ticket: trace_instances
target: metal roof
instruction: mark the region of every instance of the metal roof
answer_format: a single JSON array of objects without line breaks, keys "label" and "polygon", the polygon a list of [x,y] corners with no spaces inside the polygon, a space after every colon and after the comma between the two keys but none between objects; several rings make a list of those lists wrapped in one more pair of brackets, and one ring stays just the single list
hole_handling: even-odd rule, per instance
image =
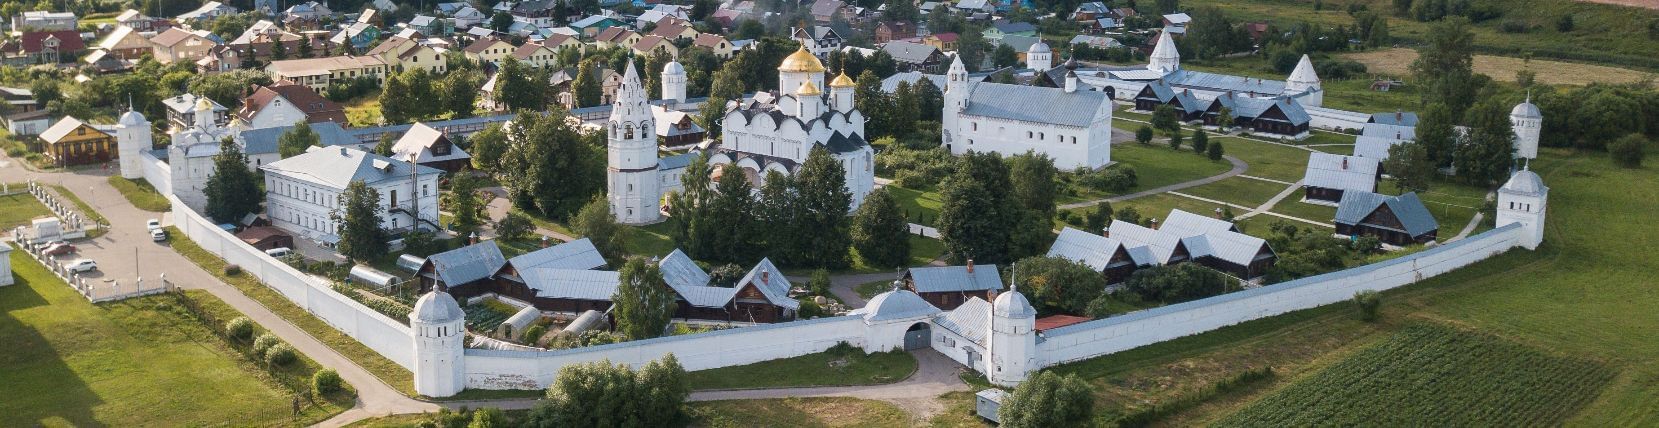
[{"label": "metal roof", "polygon": [[417,165],[344,146],[334,147],[315,147],[304,153],[264,165],[259,168],[268,173],[278,173],[303,181],[336,189],[345,189],[350,183],[359,181],[372,184],[390,180],[407,179],[412,175],[434,175],[442,173],[437,169]]},{"label": "metal roof", "polygon": [[870,322],[930,316],[940,311],[915,293],[908,290],[900,289],[881,293],[871,299],[864,308],[863,316],[865,321]]},{"label": "metal roof", "polygon": [[972,85],[968,105],[962,114],[1048,124],[1052,124],[1086,128],[1094,124],[1097,111],[1104,105],[1110,106],[1110,100],[1104,92],[1090,91],[1076,91],[1068,93],[1061,89],[1031,86],[983,82]]},{"label": "metal roof", "polygon": [[[787,295],[792,286],[782,271],[777,268],[769,259],[764,258],[743,277],[734,288],[739,289],[746,285],[753,284],[767,299],[771,304],[793,310],[799,308],[799,302]],[[763,277],[766,281],[762,282]]]},{"label": "metal roof", "polygon": [[1385,112],[1372,114],[1370,118],[1371,123],[1407,126],[1415,127],[1418,122],[1418,115],[1414,112],[1409,112],[1397,111],[1395,112]]},{"label": "metal roof", "polygon": [[687,167],[699,154],[695,152],[685,153],[661,158],[658,162],[658,166],[659,170],[673,170]]},{"label": "metal roof", "polygon": [[[1365,191],[1349,191],[1344,193],[1335,216],[1335,223],[1354,225],[1360,224],[1380,206],[1387,205],[1403,227],[1402,231],[1412,236],[1418,236],[1438,229],[1438,223],[1414,191],[1398,196],[1388,196]],[[1394,228],[1370,223],[1364,223],[1371,226],[1392,229]]]},{"label": "metal roof", "polygon": [[934,324],[940,327],[957,334],[981,346],[986,346],[986,337],[990,329],[991,311],[991,304],[976,296],[970,298],[955,309],[938,315],[934,319]]},{"label": "metal roof", "polygon": [[907,275],[911,280],[916,291],[920,293],[978,291],[1004,289],[996,264],[974,264],[971,273],[968,266],[918,267],[908,269]]},{"label": "metal roof", "polygon": [[1178,245],[1185,247],[1191,258],[1209,256],[1240,265],[1248,265],[1267,243],[1263,239],[1236,232],[1232,223],[1177,210],[1173,210],[1158,229],[1151,229],[1134,224],[1115,220],[1109,228],[1112,237],[1121,240],[1137,263],[1144,264],[1154,258],[1157,264],[1166,264]]},{"label": "metal roof", "polygon": [[568,269],[552,267],[536,267],[527,269],[518,269],[519,276],[528,287],[535,290],[537,297],[605,301],[610,301],[620,283],[619,272],[578,269]]},{"label": "metal roof", "polygon": [[464,318],[464,313],[455,299],[449,293],[434,290],[420,297],[412,308],[409,317],[413,320],[432,323],[442,323]]},{"label": "metal roof", "polygon": [[1548,189],[1537,174],[1529,170],[1524,169],[1515,173],[1499,190],[1502,193],[1507,193],[1523,195],[1541,195],[1547,193]]},{"label": "metal roof", "polygon": [[1060,257],[1080,262],[1098,271],[1105,271],[1113,255],[1122,243],[1116,240],[1069,227],[1065,227],[1060,233],[1048,252],[1046,257]]},{"label": "metal roof", "polygon": [[[240,134],[244,152],[249,155],[278,153],[278,138],[293,128],[293,124],[285,126],[244,130]],[[363,144],[362,140],[345,130],[337,122],[316,122],[307,125],[319,136],[319,143],[325,147]]]},{"label": "metal roof", "polygon": [[738,292],[737,288],[718,287],[710,285],[710,275],[705,272],[690,258],[679,249],[676,249],[659,262],[659,269],[666,283],[684,300],[692,306],[717,308],[722,307],[731,302]]},{"label": "metal roof", "polygon": [[427,258],[427,262],[433,264],[438,279],[449,285],[459,285],[490,277],[506,263],[505,259],[495,241],[491,240],[432,255]]},{"label": "metal roof", "polygon": [[1379,158],[1351,156],[1318,152],[1311,152],[1302,182],[1304,187],[1312,187],[1352,191],[1360,191],[1371,192],[1376,190],[1376,181],[1378,174]]},{"label": "metal roof", "polygon": [[521,271],[538,268],[587,270],[605,267],[606,262],[588,238],[582,238],[577,240],[526,253],[507,260],[515,269]]}]

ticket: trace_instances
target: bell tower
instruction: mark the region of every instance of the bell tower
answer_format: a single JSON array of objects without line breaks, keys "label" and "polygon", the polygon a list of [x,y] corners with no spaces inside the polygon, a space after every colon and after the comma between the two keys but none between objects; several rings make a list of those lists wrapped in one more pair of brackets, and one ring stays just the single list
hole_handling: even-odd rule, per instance
[{"label": "bell tower", "polygon": [[634,64],[630,60],[622,81],[616,90],[615,100],[607,125],[607,193],[613,216],[620,223],[633,225],[654,223],[661,219],[659,204],[661,197],[657,147],[652,115],[646,93]]}]

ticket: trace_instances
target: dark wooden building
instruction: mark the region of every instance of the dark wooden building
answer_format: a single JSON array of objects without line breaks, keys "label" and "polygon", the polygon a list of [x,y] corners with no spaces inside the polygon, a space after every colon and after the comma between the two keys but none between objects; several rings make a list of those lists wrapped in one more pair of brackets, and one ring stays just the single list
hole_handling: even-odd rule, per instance
[{"label": "dark wooden building", "polygon": [[1428,243],[1437,239],[1438,223],[1414,191],[1398,196],[1390,196],[1369,192],[1350,191],[1344,193],[1334,220],[1338,234],[1353,236],[1374,236],[1384,243],[1397,246]]},{"label": "dark wooden building", "polygon": [[1060,233],[1047,254],[1048,257],[1066,258],[1084,264],[1101,273],[1106,279],[1108,284],[1122,283],[1140,266],[1130,254],[1128,248],[1120,241],[1069,227],[1065,227]]},{"label": "dark wooden building", "polygon": [[929,303],[942,310],[954,310],[974,296],[990,302],[995,294],[1003,289],[999,272],[995,264],[974,265],[970,259],[966,266],[923,267],[909,269],[901,279],[901,287],[915,293]]},{"label": "dark wooden building", "polygon": [[1311,152],[1302,182],[1305,194],[1305,199],[1319,203],[1337,204],[1341,201],[1345,192],[1353,191],[1364,192],[1376,192],[1378,182],[1381,178],[1380,163],[1378,159],[1317,152]]}]

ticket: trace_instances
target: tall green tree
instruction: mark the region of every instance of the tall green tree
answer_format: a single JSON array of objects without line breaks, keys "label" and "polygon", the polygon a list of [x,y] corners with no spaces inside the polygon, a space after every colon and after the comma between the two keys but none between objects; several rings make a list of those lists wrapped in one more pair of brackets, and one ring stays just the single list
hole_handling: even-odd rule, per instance
[{"label": "tall green tree", "polygon": [[381,205],[379,192],[361,181],[353,181],[347,187],[341,198],[339,206],[343,207],[343,213],[337,216],[339,241],[338,246],[339,253],[351,261],[358,261],[374,259],[387,253],[387,232],[382,228],[381,219],[384,209]]},{"label": "tall green tree", "polygon": [[1016,223],[1010,226],[1015,227],[1010,232],[1009,253],[1011,260],[1044,253],[1052,242],[1053,219],[1056,212],[1055,200],[1059,191],[1056,184],[1059,172],[1049,155],[1029,152],[1008,157],[1006,163],[1008,167],[1012,200],[1017,208]]},{"label": "tall green tree", "polygon": [[804,266],[837,269],[846,267],[849,263],[850,231],[850,221],[848,214],[851,209],[852,197],[845,181],[845,171],[839,161],[822,146],[814,146],[794,179],[798,198],[799,226],[801,231],[812,231],[814,239],[797,240],[801,245],[798,249],[799,263]]},{"label": "tall green tree", "polygon": [[775,171],[767,171],[764,182],[759,192],[755,207],[755,219],[758,224],[765,225],[765,233],[760,233],[759,240],[763,241],[767,256],[777,261],[792,263],[799,258],[794,253],[800,246],[797,240],[810,238],[811,234],[801,234],[799,228],[799,216],[801,215],[794,177]]},{"label": "tall green tree", "polygon": [[305,153],[308,147],[320,146],[320,137],[310,126],[306,120],[300,119],[290,129],[278,137],[279,156],[286,158]]},{"label": "tall green tree", "polygon": [[727,101],[721,98],[710,97],[703,102],[700,106],[697,118],[697,123],[704,128],[708,139],[718,140],[722,131],[721,126],[725,112]]},{"label": "tall green tree", "polygon": [[1468,123],[1469,130],[1462,138],[1456,150],[1456,160],[1454,164],[1457,170],[1458,176],[1471,183],[1482,185],[1490,185],[1502,182],[1506,178],[1513,165],[1513,150],[1514,132],[1508,117],[1508,108],[1493,98],[1471,107],[1469,112]]},{"label": "tall green tree", "polygon": [[602,71],[598,62],[589,60],[583,62],[579,69],[578,74],[572,84],[572,89],[577,107],[588,107],[600,105],[602,99],[602,89],[600,79]]},{"label": "tall green tree", "polygon": [[871,192],[857,210],[852,221],[852,243],[866,266],[888,268],[902,267],[908,262],[910,246],[908,222],[897,202],[885,188],[878,188]]},{"label": "tall green tree", "polygon": [[941,188],[941,207],[935,225],[950,256],[960,263],[972,258],[977,263],[1004,263],[1009,261],[1010,236],[1022,217],[1020,204],[1010,198],[1009,192],[994,190],[1012,188],[1008,168],[1000,156],[994,153],[970,152],[958,158],[956,169]]},{"label": "tall green tree", "polygon": [[1424,88],[1423,95],[1425,103],[1443,102],[1451,111],[1453,117],[1460,117],[1472,104],[1481,86],[1481,81],[1475,77],[1472,68],[1472,60],[1474,36],[1469,30],[1469,23],[1466,18],[1452,17],[1431,25],[1424,44],[1418,48],[1418,57],[1409,67]]},{"label": "tall green tree", "polygon": [[663,335],[672,318],[677,306],[676,297],[665,284],[661,272],[655,263],[648,263],[642,258],[630,258],[622,267],[619,274],[620,281],[615,293],[612,297],[613,307],[612,312],[617,324],[616,331],[633,340],[649,339]]},{"label": "tall green tree", "polygon": [[1000,426],[1011,428],[1038,428],[1088,425],[1093,416],[1093,401],[1092,388],[1074,374],[1063,376],[1052,371],[1038,372],[1019,385],[999,409]]},{"label": "tall green tree", "polygon": [[481,184],[477,178],[473,177],[471,171],[463,169],[451,179],[451,193],[447,209],[453,216],[448,228],[459,236],[465,236],[476,231],[483,223],[485,219],[482,213],[484,207],[482,200],[478,194],[478,190]]},{"label": "tall green tree", "polygon": [[1428,190],[1436,169],[1435,165],[1429,157],[1427,148],[1423,142],[1412,141],[1391,146],[1388,151],[1388,158],[1382,162],[1382,167],[1392,178],[1399,188],[1422,192]]},{"label": "tall green tree", "polygon": [[[907,82],[900,81],[888,103],[892,107],[887,125],[890,131],[896,136],[902,136],[914,132],[919,115],[921,104],[912,86]],[[919,81],[916,86],[928,86],[928,84]]]},{"label": "tall green tree", "polygon": [[247,214],[258,212],[262,201],[263,192],[259,190],[258,179],[247,166],[247,159],[240,147],[231,138],[226,138],[220,145],[220,152],[214,156],[214,172],[209,178],[204,189],[207,200],[206,214],[216,221],[223,222],[237,221]]},{"label": "tall green tree", "polygon": [[1458,121],[1450,107],[1443,103],[1436,102],[1428,105],[1420,116],[1418,125],[1415,131],[1416,141],[1422,144],[1431,163],[1437,167],[1450,166],[1457,137],[1455,127]]},{"label": "tall green tree", "polygon": [[447,112],[451,114],[450,118],[469,118],[473,116],[479,96],[480,79],[476,72],[468,70],[450,71],[442,80],[441,112]]},{"label": "tall green tree", "polygon": [[755,217],[755,204],[752,187],[742,168],[733,163],[722,165],[714,196],[710,203],[704,225],[712,229],[712,233],[698,236],[712,240],[706,245],[697,245],[693,247],[706,247],[710,252],[699,257],[722,262],[745,264],[755,261],[759,225]]},{"label": "tall green tree", "polygon": [[492,174],[501,173],[500,162],[509,148],[508,136],[500,124],[492,124],[468,138],[473,143],[470,151],[472,168]]},{"label": "tall green tree", "polygon": [[593,199],[580,210],[572,221],[572,229],[578,234],[590,240],[603,257],[612,263],[617,263],[622,261],[625,255],[624,232],[621,227],[616,221],[607,200],[601,196]]},{"label": "tall green tree", "polygon": [[603,190],[605,161],[602,147],[584,141],[584,136],[567,121],[568,115],[563,109],[554,108],[547,113],[524,113],[517,116],[508,134],[509,147],[503,158],[501,175],[513,204],[519,208],[539,213],[555,221],[566,221]]},{"label": "tall green tree", "polygon": [[892,135],[894,131],[891,127],[893,110],[890,99],[881,88],[881,79],[873,72],[867,70],[857,76],[854,97],[855,107],[867,118],[866,127],[866,132],[868,136],[876,137]]},{"label": "tall green tree", "polygon": [[658,360],[648,363],[637,373],[624,364],[612,364],[607,360],[561,366],[552,386],[547,389],[546,399],[538,401],[525,417],[523,425],[535,427],[652,427],[683,426],[688,422],[683,407],[690,391],[683,368],[671,353]]},{"label": "tall green tree", "polygon": [[495,99],[511,110],[526,110],[539,111],[547,108],[546,96],[542,93],[544,84],[538,84],[534,78],[535,71],[515,59],[508,57],[503,60],[500,71],[496,77]]},{"label": "tall green tree", "polygon": [[1104,276],[1086,265],[1066,258],[1034,256],[1019,260],[1014,267],[1014,280],[1041,315],[1066,314],[1082,314],[1090,303],[1103,293],[1107,284]]},{"label": "tall green tree", "polygon": [[698,248],[700,244],[711,242],[705,235],[712,231],[712,225],[705,225],[706,212],[713,197],[713,191],[711,178],[712,170],[709,160],[709,154],[705,151],[690,162],[682,176],[682,191],[669,194],[670,234],[674,241],[687,246],[684,250],[691,254],[707,254],[707,248]]}]

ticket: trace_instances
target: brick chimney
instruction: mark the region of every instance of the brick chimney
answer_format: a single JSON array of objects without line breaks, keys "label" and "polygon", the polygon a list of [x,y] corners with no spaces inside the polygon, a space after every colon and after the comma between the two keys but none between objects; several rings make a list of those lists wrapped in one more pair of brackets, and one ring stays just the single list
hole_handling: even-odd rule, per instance
[{"label": "brick chimney", "polygon": [[550,245],[550,238],[543,234],[540,238],[540,248],[548,248]]},{"label": "brick chimney", "polygon": [[761,280],[763,284],[769,284],[769,278],[770,274],[769,270],[762,270],[761,275]]},{"label": "brick chimney", "polygon": [[1349,165],[1348,164],[1348,160],[1346,156],[1345,155],[1342,159],[1342,168],[1343,170],[1347,170]]},{"label": "brick chimney", "polygon": [[1158,219],[1154,218],[1149,220],[1150,226],[1150,228],[1154,230],[1158,230],[1159,228],[1159,224]]},{"label": "brick chimney", "polygon": [[972,274],[974,271],[974,262],[972,258],[968,258],[966,261],[967,264],[966,269],[967,273]]}]

